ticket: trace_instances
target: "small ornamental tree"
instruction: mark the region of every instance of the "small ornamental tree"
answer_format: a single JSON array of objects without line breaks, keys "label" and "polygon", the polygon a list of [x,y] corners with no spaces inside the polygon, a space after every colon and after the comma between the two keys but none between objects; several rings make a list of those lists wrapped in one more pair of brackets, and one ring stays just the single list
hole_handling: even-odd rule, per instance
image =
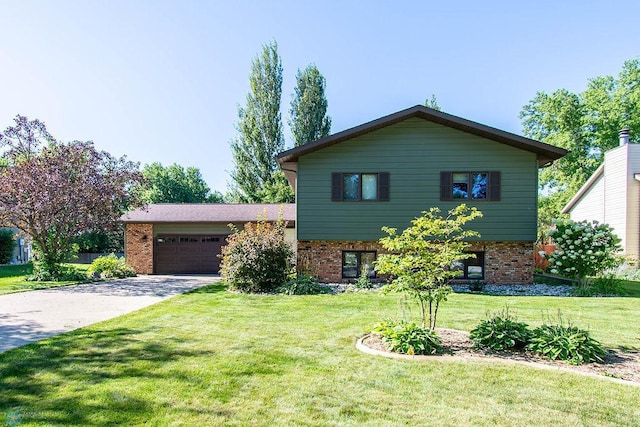
[{"label": "small ornamental tree", "polygon": [[141,179],[137,164],[123,158],[117,159],[105,152],[96,150],[91,142],[74,141],[67,143],[58,142],[47,131],[44,123],[18,115],[15,119],[15,125],[0,133],[0,223],[17,228],[30,236],[33,242],[35,259],[34,277],[59,278],[62,274],[61,263],[67,261],[74,251],[74,239],[83,231],[97,229],[107,229],[116,224],[118,219],[127,208],[136,206],[131,190]]},{"label": "small ornamental tree", "polygon": [[423,327],[435,330],[439,303],[444,301],[452,290],[449,284],[450,280],[461,274],[461,271],[452,269],[452,264],[456,261],[474,257],[474,254],[464,253],[469,245],[465,240],[472,237],[479,237],[480,233],[462,228],[466,223],[483,215],[475,208],[469,208],[463,204],[447,212],[447,217],[441,217],[439,208],[432,208],[428,211],[423,211],[421,216],[411,221],[411,226],[398,235],[396,228],[383,227],[382,230],[389,235],[378,240],[389,253],[380,255],[376,263],[376,269],[379,273],[391,275],[392,279],[391,283],[383,287],[383,292],[400,292],[405,293],[417,299],[421,310]]},{"label": "small ornamental tree", "polygon": [[558,248],[549,257],[550,272],[578,280],[581,285],[586,285],[587,277],[597,275],[607,269],[617,266],[622,260],[615,255],[620,251],[620,240],[613,232],[612,228],[607,224],[601,224],[596,221],[590,222],[586,221],[578,222],[570,220],[553,220],[554,227],[546,233]]},{"label": "small ornamental tree", "polygon": [[286,281],[292,265],[294,254],[292,246],[285,239],[285,233],[286,223],[281,220],[273,223],[261,218],[255,223],[247,223],[242,230],[238,230],[235,226],[231,225],[233,232],[226,240],[228,245],[222,247],[221,275],[231,289],[249,293],[258,292],[271,292],[283,285]]}]

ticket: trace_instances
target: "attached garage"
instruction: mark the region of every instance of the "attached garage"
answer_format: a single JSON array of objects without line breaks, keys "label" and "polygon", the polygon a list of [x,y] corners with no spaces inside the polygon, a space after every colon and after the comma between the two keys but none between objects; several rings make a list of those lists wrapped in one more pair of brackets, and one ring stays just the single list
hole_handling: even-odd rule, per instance
[{"label": "attached garage", "polygon": [[159,235],[155,238],[156,242],[155,258],[156,273],[163,274],[214,273],[218,273],[220,266],[220,260],[221,248],[225,241],[226,235]]},{"label": "attached garage", "polygon": [[125,214],[121,219],[126,224],[125,243],[125,255],[128,263],[140,274],[215,274],[219,272],[221,259],[219,257],[227,236],[231,233],[229,223],[241,229],[246,222],[255,222],[260,216],[272,221],[281,218],[287,222],[286,237],[295,245],[295,204],[154,204]]}]

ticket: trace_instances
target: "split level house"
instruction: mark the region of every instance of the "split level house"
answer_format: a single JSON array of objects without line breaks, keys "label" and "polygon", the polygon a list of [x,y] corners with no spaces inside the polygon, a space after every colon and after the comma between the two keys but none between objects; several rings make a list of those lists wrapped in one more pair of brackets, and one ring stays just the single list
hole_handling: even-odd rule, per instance
[{"label": "split level house", "polygon": [[640,257],[640,143],[630,143],[630,134],[628,129],[624,129],[619,132],[619,146],[605,152],[603,162],[563,209],[561,213],[567,213],[573,221],[595,221],[608,224],[612,227],[615,234],[620,238],[624,256],[637,261]]},{"label": "split level house", "polygon": [[[467,225],[483,236],[472,241],[471,250],[476,256],[461,263],[462,280],[480,280],[496,284],[532,284],[537,221],[537,170],[566,155],[566,150],[421,106],[410,108],[280,153],[276,158],[296,193],[296,204],[283,207],[291,228],[290,237],[296,244],[298,268],[314,274],[322,282],[342,282],[355,280],[364,270],[373,277],[376,273],[371,267],[382,250],[377,241],[383,235],[382,226],[396,227],[401,230],[409,226],[411,220],[433,206],[445,212],[462,203],[476,207],[485,215]],[[216,236],[220,238],[215,249],[218,253],[225,233],[220,225],[233,222],[226,209],[241,209],[235,205],[153,205],[144,210],[133,211],[122,219],[127,223],[126,252],[128,262],[142,273],[182,272],[179,264],[198,257],[205,239]],[[265,205],[245,205],[243,220],[254,221]],[[271,205],[273,220],[276,207]]]}]

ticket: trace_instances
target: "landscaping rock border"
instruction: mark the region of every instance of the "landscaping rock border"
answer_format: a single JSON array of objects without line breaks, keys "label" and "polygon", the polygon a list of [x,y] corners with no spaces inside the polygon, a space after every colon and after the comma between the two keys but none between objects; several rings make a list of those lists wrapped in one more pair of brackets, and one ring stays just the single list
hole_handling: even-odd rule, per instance
[{"label": "landscaping rock border", "polygon": [[504,352],[494,353],[473,350],[473,346],[466,331],[438,328],[438,334],[449,353],[437,355],[408,355],[396,353],[387,350],[378,335],[369,333],[357,339],[355,348],[366,354],[391,358],[418,361],[444,361],[455,362],[480,361],[509,364],[519,364],[535,368],[567,372],[608,380],[619,384],[630,385],[640,387],[640,353],[624,353],[610,351],[603,364],[597,364],[593,363],[576,366],[570,365],[566,362],[543,359],[529,353]]}]

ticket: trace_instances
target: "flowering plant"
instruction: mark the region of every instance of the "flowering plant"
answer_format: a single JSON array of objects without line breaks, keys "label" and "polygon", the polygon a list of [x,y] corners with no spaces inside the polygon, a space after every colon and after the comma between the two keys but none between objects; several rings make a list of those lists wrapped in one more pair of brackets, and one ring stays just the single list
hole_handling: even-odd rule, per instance
[{"label": "flowering plant", "polygon": [[596,221],[591,222],[587,221],[577,222],[570,220],[553,220],[554,227],[546,233],[551,237],[557,248],[551,255],[549,259],[551,273],[560,274],[578,280],[582,283],[586,277],[595,275],[607,269],[617,266],[622,259],[615,255],[620,251],[620,239],[613,233],[613,229],[607,224],[601,224]]}]

